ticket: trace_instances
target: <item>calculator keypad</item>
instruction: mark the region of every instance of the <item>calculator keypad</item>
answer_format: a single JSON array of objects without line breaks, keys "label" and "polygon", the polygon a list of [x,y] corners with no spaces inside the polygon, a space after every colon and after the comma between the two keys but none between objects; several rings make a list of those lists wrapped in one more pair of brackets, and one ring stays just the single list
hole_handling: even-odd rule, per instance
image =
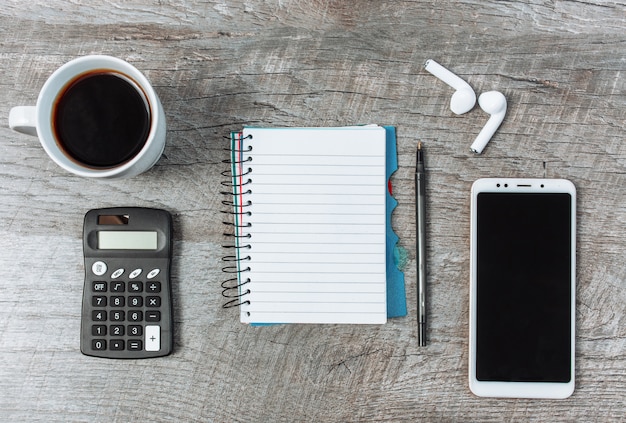
[{"label": "calculator keypad", "polygon": [[169,316],[170,299],[166,295],[170,291],[164,291],[162,281],[157,277],[165,274],[160,268],[132,268],[130,272],[122,267],[110,266],[102,261],[98,261],[91,267],[91,279],[85,286],[86,290],[83,307],[90,306],[90,310],[83,316],[83,343],[88,345],[91,349],[90,355],[125,358],[138,358],[168,354],[171,348],[167,346],[169,339],[163,339],[164,331],[169,335],[171,331],[170,324],[164,316]]}]

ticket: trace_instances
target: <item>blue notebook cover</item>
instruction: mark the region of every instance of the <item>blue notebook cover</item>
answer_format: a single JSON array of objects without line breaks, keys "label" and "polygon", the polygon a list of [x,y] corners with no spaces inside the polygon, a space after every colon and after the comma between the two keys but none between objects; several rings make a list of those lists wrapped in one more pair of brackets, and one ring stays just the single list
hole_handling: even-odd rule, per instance
[{"label": "blue notebook cover", "polygon": [[399,267],[399,255],[397,249],[397,243],[399,239],[392,227],[391,220],[392,214],[398,203],[392,195],[390,180],[392,174],[397,170],[398,166],[396,144],[396,134],[395,127],[385,125],[386,135],[386,173],[388,184],[388,188],[386,206],[387,213],[386,246],[387,280],[387,318],[402,317],[407,315],[404,274]]}]

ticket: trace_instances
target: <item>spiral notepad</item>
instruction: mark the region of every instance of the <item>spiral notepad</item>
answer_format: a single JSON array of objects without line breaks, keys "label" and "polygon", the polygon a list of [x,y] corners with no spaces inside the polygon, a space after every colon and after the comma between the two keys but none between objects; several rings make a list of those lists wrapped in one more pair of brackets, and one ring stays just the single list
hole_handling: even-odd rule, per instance
[{"label": "spiral notepad", "polygon": [[232,297],[227,306],[239,305],[241,322],[249,323],[385,323],[387,318],[386,289],[386,217],[385,128],[374,125],[334,128],[248,128],[231,136],[230,182],[225,183],[233,188],[228,202],[233,219],[233,254],[223,258],[228,262],[223,271],[233,274],[224,286],[226,296]]}]

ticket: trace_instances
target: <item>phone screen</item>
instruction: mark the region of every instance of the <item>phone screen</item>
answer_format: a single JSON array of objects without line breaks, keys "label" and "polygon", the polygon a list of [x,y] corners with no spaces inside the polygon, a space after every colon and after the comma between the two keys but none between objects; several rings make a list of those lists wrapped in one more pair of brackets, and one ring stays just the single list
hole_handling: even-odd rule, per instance
[{"label": "phone screen", "polygon": [[476,379],[480,381],[531,382],[569,382],[572,378],[571,367],[572,303],[572,197],[566,193],[506,193],[480,192],[476,200]]}]

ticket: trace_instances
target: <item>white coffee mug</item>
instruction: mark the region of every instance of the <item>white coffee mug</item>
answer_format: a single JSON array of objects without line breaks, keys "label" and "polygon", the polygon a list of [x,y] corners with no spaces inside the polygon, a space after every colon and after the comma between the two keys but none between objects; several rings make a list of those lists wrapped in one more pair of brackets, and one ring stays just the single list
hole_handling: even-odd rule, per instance
[{"label": "white coffee mug", "polygon": [[[100,55],[89,55],[72,60],[55,71],[45,83],[39,94],[36,106],[19,106],[11,109],[9,119],[10,127],[16,131],[31,135],[36,135],[44,149],[54,162],[66,170],[80,176],[96,178],[123,178],[137,175],[148,170],[158,161],[165,147],[166,133],[166,122],[163,108],[159,99],[146,77],[132,65],[115,57]],[[114,81],[120,88],[124,88],[133,99],[134,109],[127,113],[126,108],[114,108],[100,115],[75,118],[72,114],[81,114],[73,111],[81,108],[64,107],[63,118],[54,117],[60,114],[61,106],[69,92],[77,92],[72,98],[79,98],[80,93],[73,88],[77,83],[93,76],[102,74],[112,75],[109,80],[119,78],[125,82]],[[98,150],[89,154],[96,155],[108,148],[108,127],[115,127],[115,142],[121,142],[132,129],[134,148],[126,152],[128,156],[117,162],[91,162],[73,153],[64,140],[59,125],[76,131],[79,136],[73,135],[76,149],[88,149],[90,136],[81,136],[88,131],[78,127],[93,118],[101,120],[100,126],[105,125],[105,131],[90,129],[91,133],[101,134],[99,139]],[[88,92],[103,92],[102,99],[108,94],[118,92],[109,88],[98,88],[99,81],[90,81],[96,88]],[[142,114],[142,124],[138,128],[132,127],[137,110]],[[91,101],[92,97],[82,96],[88,106],[98,101]],[[91,107],[82,107],[95,113],[102,105]],[[124,137],[116,136],[120,131],[124,131]],[[140,103],[145,107],[145,111],[141,112]],[[119,149],[108,153],[125,149],[123,144]],[[127,125],[133,128],[126,130]]]}]

